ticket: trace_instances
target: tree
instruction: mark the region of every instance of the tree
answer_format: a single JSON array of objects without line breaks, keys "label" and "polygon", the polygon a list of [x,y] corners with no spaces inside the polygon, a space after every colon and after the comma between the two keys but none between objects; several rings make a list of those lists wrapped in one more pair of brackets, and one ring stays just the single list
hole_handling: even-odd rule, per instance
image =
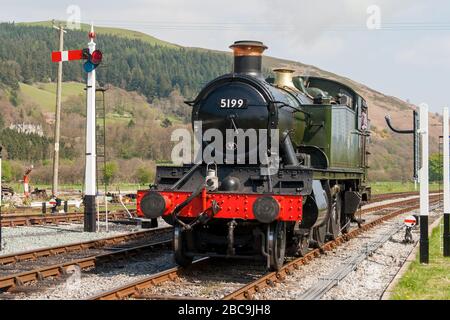
[{"label": "tree", "polygon": [[166,128],[170,127],[171,125],[172,127],[172,123],[169,118],[166,118],[162,121],[161,126],[161,127]]},{"label": "tree", "polygon": [[106,185],[109,185],[114,179],[117,173],[118,169],[117,163],[115,162],[108,162],[105,164],[104,173],[104,181]]},{"label": "tree", "polygon": [[2,181],[9,182],[11,182],[13,178],[13,172],[11,164],[10,165],[9,161],[4,160],[3,162],[2,160]]},{"label": "tree", "polygon": [[147,184],[153,181],[153,174],[151,170],[145,167],[139,167],[136,172],[136,176],[138,181],[141,185]]},{"label": "tree", "polygon": [[133,128],[135,125],[135,121],[132,119],[131,118],[127,125],[128,128]]},{"label": "tree", "polygon": [[443,156],[438,153],[436,153],[429,156],[429,177],[430,181],[437,181],[442,180],[442,157]]}]

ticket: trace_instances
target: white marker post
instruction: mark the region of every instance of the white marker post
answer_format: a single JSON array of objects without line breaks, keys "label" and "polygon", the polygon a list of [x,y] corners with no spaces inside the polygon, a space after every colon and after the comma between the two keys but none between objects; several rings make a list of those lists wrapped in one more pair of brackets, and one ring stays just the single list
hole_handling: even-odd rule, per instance
[{"label": "white marker post", "polygon": [[[84,231],[89,232],[96,232],[96,196],[97,192],[96,187],[96,113],[95,105],[96,101],[96,75],[95,69],[87,73],[87,86],[86,90],[87,100],[86,125],[86,144],[85,179],[84,211]],[[89,53],[91,54],[95,51],[96,45],[94,41],[95,35],[92,24],[91,26],[91,31],[89,34],[90,42],[88,43]]]},{"label": "white marker post", "polygon": [[450,159],[449,145],[450,141],[449,136],[449,111],[448,107],[444,107],[443,110],[443,181],[444,203],[444,221],[443,244],[443,255],[449,258],[450,254],[450,177],[449,173]]},{"label": "white marker post", "polygon": [[420,259],[420,263],[428,264],[429,260],[429,251],[428,228],[429,202],[429,158],[428,125],[428,105],[423,103],[419,106],[420,110],[420,120],[419,132],[421,139],[421,167],[419,172],[420,192]]},{"label": "white marker post", "polygon": [[2,205],[2,151],[3,147],[1,145],[0,148],[0,252],[2,249],[2,223],[1,225],[2,215],[1,217],[2,211],[1,207]]}]

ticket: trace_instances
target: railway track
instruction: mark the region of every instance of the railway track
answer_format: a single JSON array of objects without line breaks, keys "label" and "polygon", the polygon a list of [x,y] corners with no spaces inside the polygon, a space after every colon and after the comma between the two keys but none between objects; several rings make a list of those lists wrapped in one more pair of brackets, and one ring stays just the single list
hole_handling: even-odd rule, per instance
[{"label": "railway track", "polygon": [[[137,253],[160,248],[168,248],[171,244],[172,240],[172,228],[167,227],[163,228],[147,230],[91,241],[35,250],[31,251],[0,256],[0,290],[4,291],[12,289],[30,282],[40,281],[50,277],[57,277],[67,275],[70,268],[74,266],[78,266],[82,270],[90,269],[101,263],[124,257],[128,257]],[[53,258],[61,262],[50,264],[42,258]],[[165,239],[155,242],[154,238],[159,236]],[[25,262],[27,265],[18,267],[17,265]],[[89,254],[89,250],[97,252],[96,254]]]},{"label": "railway track", "polygon": [[[0,221],[1,226],[4,227],[30,226],[37,225],[62,224],[60,223],[79,223],[83,221],[84,217],[84,213],[67,213],[65,214],[52,214],[14,215],[3,215]],[[118,211],[116,212],[110,212],[108,215],[108,219],[113,221],[120,219],[128,218],[128,214],[124,211]],[[100,219],[105,220],[105,213],[100,213]]]},{"label": "railway track", "polygon": [[[418,191],[413,191],[411,192],[403,192],[389,193],[372,195],[370,203],[378,202],[388,200],[403,197],[416,196],[420,195]],[[430,195],[438,193],[439,192],[430,192]]]},{"label": "railway track", "polygon": [[[221,298],[227,300],[252,299],[255,294],[268,287],[274,286],[276,282],[281,282],[303,265],[320,256],[325,252],[329,251],[346,242],[379,225],[388,220],[416,209],[419,207],[418,198],[415,198],[382,205],[369,208],[365,210],[361,210],[361,215],[394,207],[395,209],[343,235],[332,241],[328,242],[321,247],[313,250],[304,256],[293,260],[285,264],[280,271],[276,272],[263,273],[255,279],[229,293]],[[182,276],[191,271],[201,267],[214,259],[204,258],[194,262],[192,265],[187,268],[177,267],[161,272],[152,275],[143,279],[135,281],[114,289],[103,292],[89,298],[92,300],[110,300],[131,298],[146,299],[180,299],[179,295],[173,296],[153,294],[147,292],[154,287],[167,282],[177,281]],[[434,202],[438,200],[440,195],[430,195],[430,201]],[[192,296],[182,298],[190,299]],[[402,208],[396,208],[400,206],[406,206]]]},{"label": "railway track", "polygon": [[170,226],[157,229],[152,229],[139,231],[90,241],[80,242],[45,248],[9,254],[0,256],[0,266],[5,265],[12,264],[23,261],[31,260],[35,260],[39,258],[51,256],[66,253],[80,251],[95,248],[99,248],[110,245],[114,245],[128,241],[136,240],[171,232],[172,228]]}]

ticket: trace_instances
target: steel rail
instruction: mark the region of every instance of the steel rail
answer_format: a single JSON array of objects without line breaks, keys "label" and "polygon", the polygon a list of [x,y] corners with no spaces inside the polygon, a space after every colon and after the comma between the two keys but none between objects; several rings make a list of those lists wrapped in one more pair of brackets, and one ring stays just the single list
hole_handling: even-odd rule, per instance
[{"label": "steel rail", "polygon": [[[396,205],[407,205],[418,202],[419,201],[419,197],[414,198],[410,199],[405,199],[398,201],[388,203],[370,207],[362,209],[357,212],[359,214],[365,214],[380,210],[387,209],[395,206]],[[428,197],[433,201],[438,200],[441,198],[441,194],[432,194]]]},{"label": "steel rail", "polygon": [[74,243],[51,247],[49,247],[33,250],[5,255],[0,256],[0,265],[6,265],[28,260],[35,260],[39,258],[72,252],[81,251],[94,248],[100,248],[109,245],[114,245],[128,241],[144,238],[150,236],[154,236],[172,231],[172,227],[164,227],[162,228],[145,230],[123,234],[100,239]]},{"label": "steel rail", "polygon": [[[9,215],[3,216],[0,222],[2,227],[30,226],[35,225],[46,225],[50,224],[71,223],[79,222],[83,221],[84,217],[84,213],[69,213],[65,214],[27,215]],[[121,211],[117,212],[111,212],[107,215],[109,219],[119,219],[128,218],[128,215],[124,212]],[[102,220],[105,218],[105,213],[99,215]]]},{"label": "steel rail", "polygon": [[135,246],[93,256],[69,261],[39,268],[32,270],[0,277],[0,290],[9,290],[18,286],[22,286],[26,283],[36,281],[40,281],[50,277],[58,277],[69,274],[69,268],[73,266],[77,266],[82,270],[94,268],[101,263],[109,262],[115,260],[126,257],[139,252],[157,249],[171,246],[173,240],[166,240],[164,241],[156,242],[143,245]]},{"label": "steel rail", "polygon": [[[380,202],[383,201],[397,198],[413,196],[417,196],[419,195],[419,191],[413,191],[409,192],[404,192],[388,193],[372,195],[370,203]],[[436,191],[434,191],[429,193],[431,195],[437,194],[440,192]]]},{"label": "steel rail", "polygon": [[[138,280],[124,285],[120,287],[109,290],[88,298],[88,300],[114,300],[127,298],[132,297],[144,297],[143,291],[149,288],[164,282],[169,281],[174,281],[184,272],[189,269],[195,268],[201,266],[205,263],[211,259],[207,257],[206,258],[202,258],[193,262],[190,266],[185,268],[181,267],[175,267],[149,276],[143,279]],[[168,296],[167,299],[171,299]]]},{"label": "steel rail", "polygon": [[[12,216],[6,216],[2,218],[1,223],[2,227],[32,226],[35,225],[44,225],[66,223],[77,223],[83,221],[84,217],[84,213],[69,213],[67,214],[44,215],[22,216],[18,215]],[[109,218],[118,219],[127,218],[124,212],[115,212],[109,214]],[[105,214],[100,214],[100,218],[103,219],[105,218]]]},{"label": "steel rail", "polygon": [[306,290],[297,300],[318,300],[341,281],[349,274],[353,271],[369,256],[375,252],[380,247],[387,242],[387,241],[404,227],[403,223],[397,223],[394,227],[390,228],[387,232],[382,234],[381,236],[367,244],[353,255],[347,258],[346,260],[327,275],[319,278],[319,281]]}]

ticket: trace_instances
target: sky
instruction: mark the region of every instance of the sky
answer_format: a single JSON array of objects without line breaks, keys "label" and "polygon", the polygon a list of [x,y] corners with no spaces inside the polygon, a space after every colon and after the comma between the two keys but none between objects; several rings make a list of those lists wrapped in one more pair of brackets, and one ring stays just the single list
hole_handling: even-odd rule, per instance
[{"label": "sky", "polygon": [[228,0],[224,1],[204,0],[157,0],[97,1],[77,0],[41,1],[23,0],[8,1],[0,0],[0,21],[38,21],[55,19],[72,21],[79,14],[81,22],[104,26],[119,27],[141,31],[161,39],[182,45],[227,51],[230,44],[237,40],[247,39],[263,41],[268,47],[267,55],[298,61],[353,79],[381,92],[416,104],[427,103],[433,112],[441,112],[443,106],[450,106],[448,95],[450,87],[450,2],[443,0],[281,0]]}]

